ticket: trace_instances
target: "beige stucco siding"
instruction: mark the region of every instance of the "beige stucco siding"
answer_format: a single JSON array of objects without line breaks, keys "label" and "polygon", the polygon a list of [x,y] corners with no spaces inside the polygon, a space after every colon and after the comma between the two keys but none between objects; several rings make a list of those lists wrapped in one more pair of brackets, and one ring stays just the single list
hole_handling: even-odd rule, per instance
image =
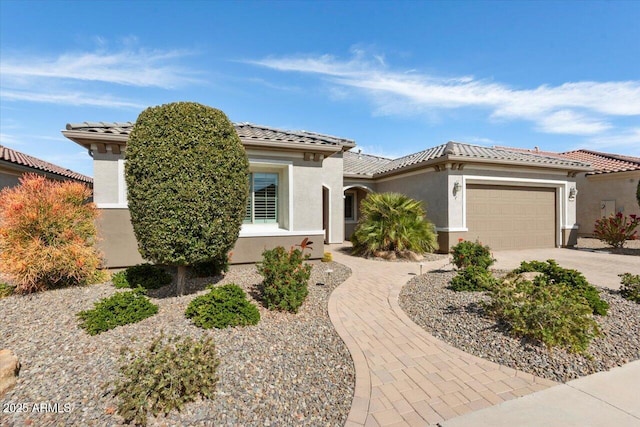
[{"label": "beige stucco siding", "polygon": [[[342,243],[344,235],[344,219],[343,214],[344,210],[343,187],[343,181],[342,177],[343,171],[343,153],[339,152],[323,160],[322,171],[322,177],[321,188],[323,186],[329,190],[329,206],[324,207],[328,210],[329,222],[329,230],[328,243]],[[322,202],[322,188],[319,191],[319,198]]]},{"label": "beige stucco siding", "polygon": [[577,221],[580,226],[579,235],[592,235],[595,222],[605,212],[601,208],[603,201],[614,201],[614,212],[621,212],[626,215],[635,214],[640,216],[640,210],[636,198],[637,185],[640,178],[640,171],[632,171],[586,176],[582,174],[577,179],[577,187],[579,191],[577,197]]},{"label": "beige stucco siding", "polygon": [[123,154],[101,153],[95,152],[93,164],[94,168],[94,202],[100,206],[102,204],[116,205],[120,204],[120,208],[126,207],[126,195],[123,201],[123,197],[126,193],[124,178],[124,171]]},{"label": "beige stucco siding", "polygon": [[447,185],[447,174],[444,172],[437,172],[430,170],[417,173],[383,179],[378,182],[376,187],[378,192],[399,192],[417,200],[422,201],[427,214],[427,218],[438,227],[448,227],[448,220],[447,205],[448,203],[446,191]]}]

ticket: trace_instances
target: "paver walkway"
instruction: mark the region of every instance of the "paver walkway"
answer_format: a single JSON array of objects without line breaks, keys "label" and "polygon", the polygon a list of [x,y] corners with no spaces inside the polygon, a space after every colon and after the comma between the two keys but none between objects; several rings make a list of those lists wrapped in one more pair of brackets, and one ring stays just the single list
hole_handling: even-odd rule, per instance
[{"label": "paver walkway", "polygon": [[[346,255],[340,252],[341,245],[328,246],[333,254],[334,260],[351,268],[353,272],[351,277],[333,291],[329,301],[329,315],[336,329],[348,347],[355,365],[356,379],[354,398],[346,426],[417,426],[430,425],[520,396],[544,389],[557,383],[490,362],[461,351],[433,337],[410,320],[398,305],[398,297],[401,289],[419,270],[418,263],[372,261]],[[424,272],[442,267],[446,260],[425,263]]]}]

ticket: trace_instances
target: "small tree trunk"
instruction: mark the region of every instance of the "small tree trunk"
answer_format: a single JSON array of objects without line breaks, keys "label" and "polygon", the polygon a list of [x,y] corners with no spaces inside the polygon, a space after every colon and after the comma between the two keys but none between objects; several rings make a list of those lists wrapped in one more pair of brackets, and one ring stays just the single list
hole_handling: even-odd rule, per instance
[{"label": "small tree trunk", "polygon": [[184,295],[185,286],[186,270],[186,266],[182,265],[178,265],[177,278],[177,296],[181,296]]}]

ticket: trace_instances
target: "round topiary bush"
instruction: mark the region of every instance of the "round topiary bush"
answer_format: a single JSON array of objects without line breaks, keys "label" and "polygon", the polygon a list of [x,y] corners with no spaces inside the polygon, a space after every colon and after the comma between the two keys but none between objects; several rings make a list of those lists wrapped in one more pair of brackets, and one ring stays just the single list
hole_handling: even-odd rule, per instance
[{"label": "round topiary bush", "polygon": [[249,188],[247,156],[233,125],[222,111],[196,103],[180,102],[148,108],[139,115],[127,143],[125,171],[130,214],[140,253],[145,258],[161,264],[178,266],[178,293],[182,295],[187,265],[224,258],[237,240],[245,211]]}]

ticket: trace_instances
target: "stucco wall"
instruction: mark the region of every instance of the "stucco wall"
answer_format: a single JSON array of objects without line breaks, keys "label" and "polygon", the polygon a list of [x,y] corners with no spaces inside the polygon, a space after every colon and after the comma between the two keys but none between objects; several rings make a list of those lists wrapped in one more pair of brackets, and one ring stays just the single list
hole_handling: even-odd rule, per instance
[{"label": "stucco wall", "polygon": [[126,201],[121,200],[121,196],[124,191],[124,176],[123,163],[117,161],[123,159],[124,154],[101,153],[94,152],[93,164],[94,168],[94,202],[99,205],[102,204],[118,204]]},{"label": "stucco wall", "polygon": [[384,178],[378,182],[376,187],[378,192],[397,192],[402,193],[412,198],[423,201],[424,207],[427,213],[427,218],[438,227],[448,227],[448,201],[446,192],[447,184],[447,176],[446,172],[436,172],[431,170],[413,174],[388,178]]},{"label": "stucco wall", "polygon": [[[339,243],[343,241],[344,235],[344,219],[343,215],[344,211],[343,186],[343,153],[339,152],[323,160],[322,171],[322,180],[321,185],[329,189],[329,206],[325,207],[329,210],[329,230],[328,243]],[[322,195],[322,189],[320,189],[320,195]]]},{"label": "stucco wall", "polygon": [[577,221],[580,226],[578,235],[592,235],[595,221],[602,216],[601,203],[605,201],[615,201],[615,212],[621,212],[626,215],[635,214],[640,216],[640,210],[636,198],[637,185],[640,178],[640,171],[632,171],[607,174],[586,176],[582,174],[578,177],[577,182],[578,193],[577,198]]},{"label": "stucco wall", "polygon": [[12,172],[0,169],[0,189],[7,187],[13,187],[19,184],[20,175],[16,174]]},{"label": "stucco wall", "polygon": [[107,268],[117,268],[130,266],[145,262],[139,253],[137,247],[137,242],[134,234],[128,209],[99,209],[100,214],[97,223],[99,240],[98,246],[102,253],[104,258],[104,263]]}]

